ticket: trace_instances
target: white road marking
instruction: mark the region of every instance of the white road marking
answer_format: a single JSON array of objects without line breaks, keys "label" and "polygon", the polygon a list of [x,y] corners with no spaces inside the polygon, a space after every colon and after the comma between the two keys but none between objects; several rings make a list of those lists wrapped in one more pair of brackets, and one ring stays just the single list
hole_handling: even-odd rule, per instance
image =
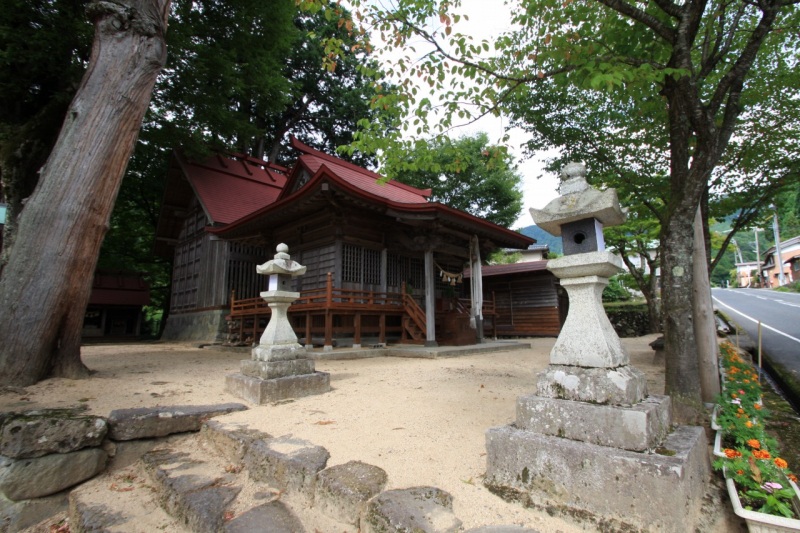
[{"label": "white road marking", "polygon": [[[726,304],[722,302],[717,298],[712,296],[713,300],[719,304],[729,309],[747,319],[757,324],[759,320],[749,316]],[[792,340],[800,344],[800,339],[779,330],[766,324],[762,321],[761,323],[762,327],[779,334]]]}]

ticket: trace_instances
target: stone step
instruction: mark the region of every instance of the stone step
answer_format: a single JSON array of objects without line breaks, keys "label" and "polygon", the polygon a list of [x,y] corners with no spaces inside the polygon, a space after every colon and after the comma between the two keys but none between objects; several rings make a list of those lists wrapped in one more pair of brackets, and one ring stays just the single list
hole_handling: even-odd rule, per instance
[{"label": "stone step", "polygon": [[[155,531],[248,533],[254,531],[268,531],[276,533],[332,532],[353,533],[417,531],[422,532],[460,531],[461,523],[453,513],[451,494],[434,487],[419,487],[384,491],[388,475],[379,467],[356,461],[327,467],[329,454],[324,448],[289,435],[276,438],[243,425],[217,419],[207,421],[199,433],[173,437],[145,453],[140,460],[106,473],[71,492],[69,523],[72,532],[148,532]],[[476,529],[508,533],[517,529]]]},{"label": "stone step", "polygon": [[178,519],[171,516],[160,506],[154,486],[144,470],[142,463],[138,462],[112,473],[107,472],[82,485],[69,494],[69,530],[73,533],[92,533],[96,532],[121,533],[147,533],[155,531],[168,531],[177,533],[190,532],[189,528]]}]

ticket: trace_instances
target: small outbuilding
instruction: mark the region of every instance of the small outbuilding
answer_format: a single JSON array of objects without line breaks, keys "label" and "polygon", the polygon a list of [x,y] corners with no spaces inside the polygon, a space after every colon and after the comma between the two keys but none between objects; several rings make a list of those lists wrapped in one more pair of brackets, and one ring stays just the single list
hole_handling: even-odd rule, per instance
[{"label": "small outbuilding", "polygon": [[[558,280],[547,268],[548,260],[539,260],[508,264],[491,265],[482,267],[484,301],[494,301],[493,325],[498,336],[558,336],[567,312],[568,299]],[[471,271],[467,271],[464,277],[471,278]]]}]

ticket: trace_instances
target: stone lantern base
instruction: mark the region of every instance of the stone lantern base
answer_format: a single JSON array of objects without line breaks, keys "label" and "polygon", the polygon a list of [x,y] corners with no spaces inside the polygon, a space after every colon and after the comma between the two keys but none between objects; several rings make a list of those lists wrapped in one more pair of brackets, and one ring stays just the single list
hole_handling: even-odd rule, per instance
[{"label": "stone lantern base", "polygon": [[[227,375],[225,382],[226,390],[236,396],[257,405],[263,405],[287,399],[322,394],[330,391],[330,374],[313,370],[313,361],[307,359],[311,364],[311,373],[288,375],[269,378],[264,378],[238,373]],[[242,363],[251,363],[254,361],[242,361]],[[297,360],[298,363],[303,360]]]},{"label": "stone lantern base", "polygon": [[648,452],[637,452],[549,435],[512,426],[490,428],[486,433],[487,471],[484,483],[491,491],[508,500],[517,501],[534,508],[604,530],[635,531],[694,531],[699,519],[709,475],[706,439],[702,427],[677,426],[658,447]]}]

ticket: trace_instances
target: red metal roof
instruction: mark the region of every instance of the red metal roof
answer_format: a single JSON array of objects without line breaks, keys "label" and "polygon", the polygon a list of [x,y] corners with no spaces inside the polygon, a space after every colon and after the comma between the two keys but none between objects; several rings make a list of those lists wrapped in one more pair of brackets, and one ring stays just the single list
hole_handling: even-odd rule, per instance
[{"label": "red metal roof", "polygon": [[239,154],[224,156],[218,154],[198,163],[191,162],[181,157],[177,158],[186,177],[195,191],[206,212],[214,223],[228,224],[274,202],[280,194],[287,181],[286,169],[259,159]]},{"label": "red metal roof", "polygon": [[298,162],[308,169],[311,175],[315,175],[324,165],[329,172],[364,192],[395,202],[404,203],[426,203],[431,193],[431,189],[419,189],[394,180],[387,180],[379,174],[314,149],[300,142],[296,138],[292,138],[292,146],[302,153]]},{"label": "red metal roof", "polygon": [[[300,199],[314,194],[321,182],[327,181],[355,196],[382,206],[390,212],[413,214],[426,214],[473,231],[479,230],[494,239],[502,246],[527,247],[535,240],[464,212],[428,200],[431,189],[420,189],[392,180],[385,181],[379,174],[311,148],[293,138],[291,145],[301,153],[298,162],[287,178],[286,169],[243,155],[215,156],[201,163],[191,163],[179,156],[178,161],[183,174],[191,184],[206,211],[214,223],[223,227],[207,228],[211,233],[230,236],[248,230],[262,218]],[[295,188],[295,182],[305,176],[311,178]]]}]

